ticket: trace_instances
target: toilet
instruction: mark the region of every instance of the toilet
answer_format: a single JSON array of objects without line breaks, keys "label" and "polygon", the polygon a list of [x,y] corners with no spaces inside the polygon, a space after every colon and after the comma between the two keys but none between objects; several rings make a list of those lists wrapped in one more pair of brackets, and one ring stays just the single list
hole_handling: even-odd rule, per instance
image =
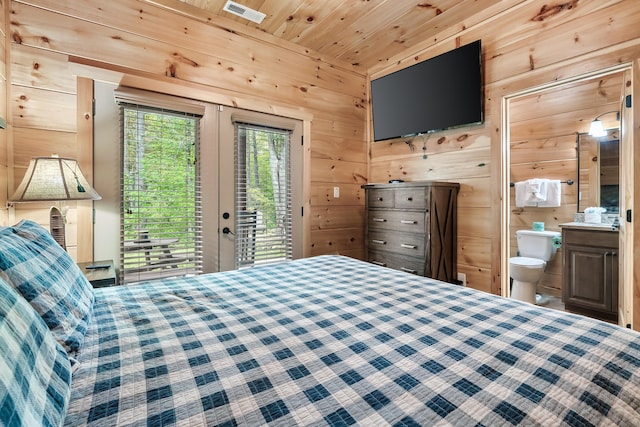
[{"label": "toilet", "polygon": [[535,304],[536,302],[536,285],[544,272],[547,262],[556,254],[556,248],[553,244],[553,238],[562,235],[558,232],[550,231],[516,230],[516,236],[519,256],[510,258],[509,264],[510,270],[510,275],[513,280],[511,294],[511,298]]}]

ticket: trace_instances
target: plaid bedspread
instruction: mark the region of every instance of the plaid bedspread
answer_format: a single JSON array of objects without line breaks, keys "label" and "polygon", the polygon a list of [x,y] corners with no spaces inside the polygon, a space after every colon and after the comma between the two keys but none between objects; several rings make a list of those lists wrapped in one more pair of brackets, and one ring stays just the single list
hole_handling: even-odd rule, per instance
[{"label": "plaid bedspread", "polygon": [[640,426],[640,334],[585,317],[558,312],[419,277],[339,256],[323,256],[252,269],[97,290],[94,316],[79,357],[80,367],[73,377],[72,395],[65,425],[120,426],[231,426],[242,425],[419,426],[588,425]]}]

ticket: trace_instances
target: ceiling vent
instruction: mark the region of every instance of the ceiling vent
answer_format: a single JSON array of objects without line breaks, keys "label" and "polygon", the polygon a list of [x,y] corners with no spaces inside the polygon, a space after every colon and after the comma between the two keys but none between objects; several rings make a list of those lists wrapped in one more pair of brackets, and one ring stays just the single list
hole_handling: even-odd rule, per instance
[{"label": "ceiling vent", "polygon": [[253,9],[247,7],[238,3],[228,0],[223,8],[226,11],[254,22],[258,24],[262,22],[266,15],[263,13]]}]

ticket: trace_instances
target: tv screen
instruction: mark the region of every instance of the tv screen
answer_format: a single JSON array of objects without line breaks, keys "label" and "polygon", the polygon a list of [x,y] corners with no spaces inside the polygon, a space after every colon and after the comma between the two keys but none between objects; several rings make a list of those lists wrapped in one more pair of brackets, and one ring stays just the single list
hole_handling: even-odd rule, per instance
[{"label": "tv screen", "polygon": [[374,140],[378,141],[431,132],[464,125],[483,123],[483,92],[482,87],[481,40],[466,45],[385,76],[371,81],[371,88]]}]

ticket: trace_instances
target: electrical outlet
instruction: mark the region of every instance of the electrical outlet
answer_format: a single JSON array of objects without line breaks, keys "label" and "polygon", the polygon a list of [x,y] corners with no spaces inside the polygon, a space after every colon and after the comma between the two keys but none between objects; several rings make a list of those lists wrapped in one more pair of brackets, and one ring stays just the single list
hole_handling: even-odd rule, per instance
[{"label": "electrical outlet", "polygon": [[466,286],[466,274],[462,273],[458,273],[457,276],[457,280],[460,281],[462,286]]},{"label": "electrical outlet", "polygon": [[335,198],[339,198],[340,196],[340,187],[335,186],[333,190],[333,197]]}]

